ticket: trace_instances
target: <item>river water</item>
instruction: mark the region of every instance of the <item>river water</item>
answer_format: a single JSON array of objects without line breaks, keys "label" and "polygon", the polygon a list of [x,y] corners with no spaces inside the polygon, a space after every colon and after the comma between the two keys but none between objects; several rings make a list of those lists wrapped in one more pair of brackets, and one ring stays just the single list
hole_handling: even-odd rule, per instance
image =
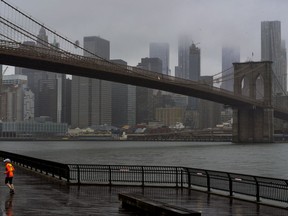
[{"label": "river water", "polygon": [[118,165],[150,165],[181,166],[231,172],[261,176],[288,179],[288,143],[258,144],[236,144],[221,142],[138,142],[129,141],[127,142],[121,141],[35,141],[31,142],[23,141],[0,141],[0,150],[63,163]]}]

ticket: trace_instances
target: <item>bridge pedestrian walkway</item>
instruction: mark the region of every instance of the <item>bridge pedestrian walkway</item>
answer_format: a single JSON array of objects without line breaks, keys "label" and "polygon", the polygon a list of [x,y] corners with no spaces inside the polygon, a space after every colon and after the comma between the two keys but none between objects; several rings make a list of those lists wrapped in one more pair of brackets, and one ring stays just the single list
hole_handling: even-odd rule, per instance
[{"label": "bridge pedestrian walkway", "polygon": [[[3,182],[0,186],[0,215],[17,216],[31,216],[35,215],[40,216],[52,215],[61,216],[73,215],[77,216],[96,215],[102,216],[111,215],[137,215],[137,213],[121,208],[121,204],[118,198],[118,193],[139,193],[150,198],[173,205],[180,206],[189,209],[202,212],[203,216],[213,215],[230,216],[242,216],[246,215],[253,216],[267,216],[275,215],[280,216],[288,215],[288,210],[284,209],[266,206],[244,201],[229,198],[197,191],[184,189],[162,188],[148,188],[121,186],[73,186],[69,186],[60,183],[54,180],[49,177],[48,178],[16,166],[15,180],[14,178],[15,191],[15,195],[10,195],[8,189],[4,184],[4,173],[3,176]],[[4,168],[4,164],[0,169],[3,174]]]}]

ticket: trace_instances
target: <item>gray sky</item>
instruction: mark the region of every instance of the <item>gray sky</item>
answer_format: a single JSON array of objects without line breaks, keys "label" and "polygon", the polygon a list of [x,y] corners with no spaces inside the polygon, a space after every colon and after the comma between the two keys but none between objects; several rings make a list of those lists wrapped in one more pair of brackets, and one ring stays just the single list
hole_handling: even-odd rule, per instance
[{"label": "gray sky", "polygon": [[253,61],[259,61],[261,53],[260,29],[261,21],[268,21],[277,20],[281,21],[282,39],[288,41],[288,0],[282,0],[24,0],[7,0],[7,1],[63,35],[74,41],[78,39],[82,45],[84,36],[99,36],[110,41],[110,53],[111,59],[119,58],[127,61],[129,65],[136,66],[141,59],[149,56],[149,42],[168,42],[170,46],[170,67],[174,75],[174,68],[178,63],[178,36],[184,33],[190,35],[192,40],[201,48],[201,75],[212,75],[221,71],[221,49],[223,44],[231,44],[241,47],[241,61],[246,61],[254,53]]}]

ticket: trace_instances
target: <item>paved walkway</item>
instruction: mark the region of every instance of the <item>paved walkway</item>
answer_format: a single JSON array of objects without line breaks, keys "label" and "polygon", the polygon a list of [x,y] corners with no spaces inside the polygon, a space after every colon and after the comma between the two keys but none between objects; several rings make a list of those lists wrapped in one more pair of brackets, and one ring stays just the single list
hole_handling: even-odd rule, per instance
[{"label": "paved walkway", "polygon": [[[121,208],[117,193],[137,192],[154,199],[174,205],[176,205],[202,212],[203,216],[221,215],[222,216],[269,216],[274,215],[281,216],[288,215],[288,210],[260,205],[252,203],[215,195],[210,195],[202,192],[177,189],[163,188],[151,188],[129,187],[87,186],[70,186],[62,185],[32,172],[16,167],[15,180],[14,178],[15,191],[15,195],[10,195],[8,189],[4,184],[4,173],[3,176],[3,185],[0,184],[0,206],[2,215],[17,216],[31,216],[35,215],[40,216],[50,215],[63,216],[71,215],[76,216],[99,215],[99,216],[116,215],[138,215],[134,212],[130,212]],[[0,173],[4,171],[3,164]]]}]

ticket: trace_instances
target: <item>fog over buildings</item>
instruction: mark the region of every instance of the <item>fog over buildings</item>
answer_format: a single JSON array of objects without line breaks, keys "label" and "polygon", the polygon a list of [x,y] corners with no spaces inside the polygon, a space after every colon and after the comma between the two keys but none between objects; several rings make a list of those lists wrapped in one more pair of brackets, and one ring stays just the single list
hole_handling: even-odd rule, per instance
[{"label": "fog over buildings", "polygon": [[178,36],[185,34],[189,36],[192,42],[201,48],[201,75],[213,75],[222,70],[221,54],[223,45],[240,47],[241,55],[241,61],[252,60],[256,61],[261,60],[261,21],[281,20],[282,30],[282,39],[287,40],[288,36],[287,13],[288,1],[258,0],[235,0],[231,1],[225,0],[204,0],[200,1],[194,0],[159,0],[155,1],[149,0],[145,1],[125,0],[87,0],[83,1],[75,0],[51,0],[47,1],[29,0],[7,0],[12,4],[31,15],[45,25],[74,41],[79,40],[82,47],[84,36],[99,36],[110,41],[111,53],[111,59],[122,59],[132,66],[136,66],[143,57],[149,57],[149,43],[168,43],[170,51],[170,67],[172,75],[176,74],[174,69],[178,62]]}]

